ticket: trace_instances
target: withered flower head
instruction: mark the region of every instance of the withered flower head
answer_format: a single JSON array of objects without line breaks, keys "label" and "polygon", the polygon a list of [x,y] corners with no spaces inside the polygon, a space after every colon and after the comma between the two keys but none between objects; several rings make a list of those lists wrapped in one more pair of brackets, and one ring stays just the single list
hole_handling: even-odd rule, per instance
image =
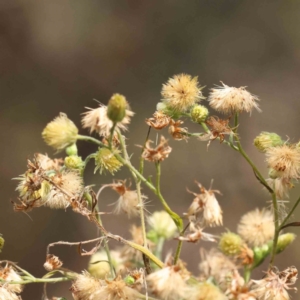
[{"label": "withered flower head", "polygon": [[252,291],[254,293],[258,300],[289,300],[290,298],[287,290],[293,290],[297,291],[297,289],[290,286],[294,285],[297,279],[298,273],[297,269],[294,267],[290,267],[279,273],[278,268],[274,267],[269,270],[264,278],[260,280],[253,280],[254,284]]},{"label": "withered flower head", "polygon": [[44,267],[47,271],[51,271],[59,268],[63,265],[62,261],[56,256],[51,254],[48,254],[46,258],[46,262],[44,263]]},{"label": "withered flower head", "polygon": [[[22,281],[22,280],[21,276],[17,273],[13,267],[7,264],[4,268],[0,268],[0,279],[8,282],[11,281]],[[23,285],[19,284],[13,284],[5,283],[1,283],[0,286],[4,288],[11,293],[21,293],[24,287]],[[1,298],[7,300],[11,298]],[[1,297],[1,293],[0,295]]]},{"label": "withered flower head", "polygon": [[283,144],[285,145],[274,147],[268,148],[266,151],[266,160],[269,167],[277,171],[279,177],[290,179],[290,178],[297,179],[300,177],[300,150],[293,145]]},{"label": "withered flower head", "polygon": [[222,83],[223,86],[220,86],[212,89],[208,99],[209,103],[210,101],[210,106],[221,113],[230,114],[234,112],[240,112],[245,111],[251,113],[252,109],[254,108],[260,111],[257,102],[255,102],[259,100],[257,96],[253,95],[246,90],[245,87],[236,88],[234,87],[230,87]]},{"label": "withered flower head", "polygon": [[253,246],[261,246],[265,244],[274,237],[274,226],[273,215],[271,211],[266,209],[258,210],[260,209],[256,209],[243,215],[238,225],[237,232],[244,240],[248,245]]},{"label": "withered flower head", "polygon": [[160,111],[156,111],[153,115],[153,118],[146,119],[145,121],[148,126],[150,126],[155,129],[158,130],[162,129],[169,125],[170,121],[171,118]]},{"label": "withered flower head", "polygon": [[142,155],[143,159],[153,162],[160,162],[167,158],[172,150],[172,149],[169,145],[168,147],[167,140],[162,136],[161,135],[160,142],[156,148],[153,148],[149,145],[153,142],[149,140],[148,140],[145,145],[145,147]]},{"label": "withered flower head", "polygon": [[187,128],[183,128],[179,126],[183,124],[183,121],[179,120],[178,121],[174,121],[172,118],[170,121],[170,125],[169,130],[168,130],[172,137],[176,140],[187,140],[188,137],[186,133],[187,133]]},{"label": "withered flower head", "polygon": [[185,241],[193,243],[196,243],[201,240],[206,241],[212,242],[216,242],[216,236],[213,235],[202,231],[205,229],[195,226],[195,225],[192,221],[190,224],[189,233],[185,236],[180,236],[179,235],[178,240]]},{"label": "withered flower head", "polygon": [[[86,107],[90,110],[84,113],[83,112],[82,124],[83,128],[89,128],[91,134],[94,131],[98,133],[101,136],[106,137],[110,136],[111,130],[113,126],[113,121],[110,120],[107,115],[107,106],[100,104],[99,108],[94,109]],[[121,122],[116,123],[116,128],[122,130],[127,130],[127,126],[130,122],[130,118],[135,114],[131,111],[132,110],[126,109],[125,113],[125,117],[124,117]]]},{"label": "withered flower head", "polygon": [[163,85],[161,93],[163,98],[163,102],[167,105],[167,107],[175,112],[185,112],[191,107],[203,98],[202,96],[201,89],[199,85],[197,76],[193,78],[189,75],[185,74],[180,74],[173,77],[169,79],[167,83]]},{"label": "withered flower head", "polygon": [[232,129],[229,126],[229,119],[221,119],[216,116],[211,116],[206,120],[206,124],[210,126],[211,134],[210,140],[215,140],[213,139],[219,138],[221,143],[224,141],[226,133],[228,135],[233,133]]}]

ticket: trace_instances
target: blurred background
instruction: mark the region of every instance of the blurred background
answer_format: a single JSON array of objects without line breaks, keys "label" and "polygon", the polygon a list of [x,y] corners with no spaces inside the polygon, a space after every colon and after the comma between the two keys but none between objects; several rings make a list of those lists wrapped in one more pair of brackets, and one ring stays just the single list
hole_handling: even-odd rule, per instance
[{"label": "blurred background", "polygon": [[[88,1],[54,0],[50,1],[26,0],[2,0],[0,4],[0,76],[1,168],[0,172],[1,188],[0,231],[4,236],[6,243],[0,258],[18,262],[21,267],[39,277],[45,273],[43,267],[47,244],[57,241],[78,241],[97,237],[97,231],[82,216],[75,214],[70,210],[56,211],[43,208],[36,209],[28,214],[13,212],[11,200],[16,201],[18,194],[14,191],[17,183],[11,179],[25,172],[27,159],[37,152],[45,153],[59,158],[63,153],[57,154],[43,143],[41,133],[46,124],[61,112],[65,112],[80,127],[80,114],[85,111],[85,107],[97,107],[96,99],[105,104],[114,92],[125,94],[135,114],[126,137],[133,162],[137,162],[140,151],[135,145],[143,143],[148,129],[143,120],[152,115],[159,100],[162,83],[175,74],[184,72],[198,77],[200,84],[206,86],[203,92],[206,97],[210,88],[222,81],[230,86],[247,86],[249,91],[259,96],[262,113],[242,114],[239,130],[243,145],[265,176],[268,176],[263,157],[253,146],[253,139],[262,131],[272,131],[295,142],[299,141],[300,75],[300,38],[299,21],[300,1],[241,1],[221,0],[124,1],[116,0]],[[234,231],[242,214],[257,207],[268,206],[269,197],[254,177],[251,169],[242,158],[225,145],[213,142],[207,152],[206,143],[191,138],[187,143],[183,141],[169,141],[174,150],[162,166],[163,185],[161,190],[170,204],[179,215],[186,211],[194,197],[185,190],[199,191],[193,180],[201,182],[207,189],[214,178],[213,188],[221,191],[223,195],[218,198],[224,212],[224,227]],[[58,246],[51,251],[64,261],[64,266],[79,272],[87,267],[88,258],[79,256],[75,247]],[[197,244],[183,244],[183,257],[194,274],[198,274],[199,247],[211,248],[213,244],[201,242]],[[130,238],[127,216],[110,216],[102,217],[108,231]],[[293,265],[300,269],[299,240],[282,254],[277,257],[276,264],[280,269]],[[96,175],[92,177],[94,166],[91,162],[86,175],[86,184],[95,184],[97,188],[112,181],[112,177]],[[48,286],[48,296],[61,296],[71,299],[69,290],[70,283]],[[33,284],[26,287],[22,299],[41,299],[43,285]],[[106,205],[117,200],[118,194],[107,191],[102,194],[100,205],[101,211],[110,211],[111,207]],[[159,202],[145,186],[143,191],[150,201],[148,210],[161,209]],[[82,158],[96,150],[95,146],[81,142],[79,148]],[[125,169],[116,174],[116,178],[123,179],[131,177]],[[291,205],[298,197],[300,190],[295,188],[290,199]],[[184,125],[195,132],[201,129],[187,121]],[[147,174],[154,174],[154,167],[147,162]],[[256,279],[261,278],[265,263],[255,274]],[[295,213],[293,220],[299,220],[300,208]],[[208,232],[221,233],[222,228]],[[174,250],[176,240],[170,243]],[[109,242],[112,248],[119,245]],[[80,134],[88,134],[82,128]],[[152,131],[151,139],[157,137]],[[297,233],[299,228],[289,230]]]}]

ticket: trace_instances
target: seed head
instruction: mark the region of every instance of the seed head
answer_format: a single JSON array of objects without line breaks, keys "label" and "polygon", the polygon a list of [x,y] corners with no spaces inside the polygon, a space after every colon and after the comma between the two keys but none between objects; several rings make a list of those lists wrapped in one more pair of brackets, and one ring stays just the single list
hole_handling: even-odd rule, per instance
[{"label": "seed head", "polygon": [[230,114],[234,112],[240,112],[245,111],[251,113],[252,109],[254,108],[260,111],[257,102],[255,102],[259,100],[257,96],[253,95],[246,90],[245,87],[236,88],[234,87],[230,87],[222,83],[223,86],[220,86],[216,88],[212,89],[208,99],[211,107],[220,112],[226,114]]},{"label": "seed head", "polygon": [[76,143],[78,133],[78,129],[72,121],[68,118],[66,114],[60,113],[61,114],[57,117],[46,126],[42,133],[42,137],[47,144],[57,150],[61,150],[72,144]]},{"label": "seed head", "polygon": [[204,282],[199,284],[195,285],[188,289],[187,293],[188,297],[185,299],[194,300],[227,300],[228,298],[222,293],[218,287],[212,284],[207,282]]},{"label": "seed head", "polygon": [[46,260],[46,262],[44,264],[44,268],[48,271],[52,271],[59,268],[63,265],[62,261],[56,256],[51,254],[48,254]]},{"label": "seed head", "polygon": [[258,210],[260,209],[255,209],[242,216],[237,228],[238,234],[242,237],[245,242],[251,246],[258,246],[258,247],[262,246],[272,239],[274,235],[274,224],[273,215],[271,211],[266,209]]},{"label": "seed head", "polygon": [[[20,275],[16,272],[12,266],[6,265],[5,267],[0,269],[0,279],[8,282],[11,281],[22,281],[22,279]],[[5,289],[12,293],[21,293],[24,287],[23,285],[19,284],[5,284],[1,283]],[[9,298],[2,298],[6,300],[11,299]]]},{"label": "seed head", "polygon": [[169,109],[174,111],[175,113],[178,112],[182,113],[185,112],[199,101],[203,99],[201,89],[199,85],[197,76],[193,78],[189,75],[185,74],[180,74],[173,77],[169,79],[167,83],[163,85],[162,89],[161,94],[163,98],[163,101]]},{"label": "seed head", "polygon": [[274,147],[268,148],[266,152],[266,160],[269,168],[271,168],[278,172],[278,177],[290,179],[298,179],[300,175],[300,149],[292,145],[283,144],[285,145]]}]

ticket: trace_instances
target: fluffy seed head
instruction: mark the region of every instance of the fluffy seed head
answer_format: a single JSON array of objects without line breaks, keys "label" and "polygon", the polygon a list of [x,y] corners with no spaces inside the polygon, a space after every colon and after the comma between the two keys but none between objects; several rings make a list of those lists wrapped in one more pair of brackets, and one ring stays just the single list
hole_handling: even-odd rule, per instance
[{"label": "fluffy seed head", "polygon": [[[4,280],[5,281],[22,281],[22,279],[19,274],[15,271],[13,267],[8,265],[3,268],[0,269],[0,279]],[[24,287],[20,284],[5,284],[1,283],[5,289],[12,293],[21,293]],[[11,299],[9,298],[2,298],[6,300]]]},{"label": "fluffy seed head", "polygon": [[234,112],[240,112],[245,111],[251,113],[252,109],[254,108],[260,111],[257,102],[255,102],[259,100],[257,96],[253,95],[246,90],[245,87],[236,88],[234,87],[230,87],[222,83],[222,86],[212,89],[208,99],[210,106],[221,113],[230,114]]},{"label": "fluffy seed head", "polygon": [[168,239],[172,238],[177,231],[177,228],[174,222],[167,212],[163,211],[157,211],[152,214],[152,215],[148,217],[148,223],[152,230],[154,230],[159,237],[163,237],[167,239]]},{"label": "fluffy seed head", "polygon": [[185,74],[180,74],[173,77],[169,79],[167,83],[163,85],[161,93],[163,102],[166,104],[169,109],[175,112],[184,112],[201,100],[202,96],[201,89],[199,85],[197,76],[193,78],[189,75]]},{"label": "fluffy seed head", "polygon": [[94,171],[95,172],[100,169],[100,175],[101,173],[102,175],[103,171],[108,171],[112,174],[113,174],[121,168],[122,164],[115,156],[113,152],[118,153],[119,153],[119,151],[115,149],[112,151],[106,148],[99,148],[97,152],[93,155],[95,162],[96,167]]},{"label": "fluffy seed head", "polygon": [[268,148],[273,147],[279,146],[283,144],[283,142],[280,136],[275,133],[263,132],[262,131],[254,140],[254,144],[257,149],[261,152],[266,152]]},{"label": "fluffy seed head", "polygon": [[245,242],[251,246],[261,246],[265,244],[274,237],[274,226],[273,215],[271,211],[266,209],[258,210],[260,209],[255,209],[242,216],[237,228],[238,234],[242,237]]},{"label": "fluffy seed head", "polygon": [[57,150],[61,150],[72,144],[76,143],[78,133],[78,129],[74,123],[69,119],[65,113],[59,113],[61,114],[57,117],[46,126],[42,133],[42,137],[47,144]]},{"label": "fluffy seed head", "polygon": [[267,149],[266,154],[266,160],[269,168],[271,168],[278,172],[278,176],[289,179],[293,178],[294,179],[298,179],[300,175],[300,149],[292,145],[283,144],[285,145],[269,148]]},{"label": "fluffy seed head", "polygon": [[220,239],[219,244],[219,249],[226,255],[231,256],[236,255],[240,253],[243,245],[243,242],[240,236],[234,233],[230,232],[225,232],[227,233],[223,233]]},{"label": "fluffy seed head", "polygon": [[218,287],[212,284],[207,282],[204,282],[199,284],[195,285],[188,289],[187,294],[188,295],[186,299],[193,300],[227,300],[228,298],[220,291]]}]

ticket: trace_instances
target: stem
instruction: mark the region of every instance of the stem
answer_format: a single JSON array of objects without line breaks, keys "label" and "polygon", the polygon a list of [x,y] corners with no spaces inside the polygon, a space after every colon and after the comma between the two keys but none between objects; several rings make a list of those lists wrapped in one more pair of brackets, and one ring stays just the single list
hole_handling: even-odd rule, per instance
[{"label": "stem", "polygon": [[180,256],[181,251],[183,243],[183,241],[179,240],[178,243],[174,259],[174,265],[176,265]]},{"label": "stem", "polygon": [[278,209],[277,201],[275,192],[273,192],[272,195],[272,199],[274,214],[275,233],[274,235],[273,242],[273,247],[270,261],[269,266],[270,269],[273,265],[276,253],[278,238],[280,230],[279,224]]},{"label": "stem", "polygon": [[244,270],[244,277],[245,283],[248,283],[250,279],[251,275],[251,268],[247,267],[245,267]]},{"label": "stem", "polygon": [[114,131],[116,127],[117,123],[118,122],[113,122],[113,125],[110,132],[109,143],[109,148],[111,151],[112,147],[112,144]]},{"label": "stem", "polygon": [[160,260],[162,256],[163,244],[164,246],[165,239],[164,237],[160,237],[159,236],[158,241],[156,245],[156,249],[155,254]]},{"label": "stem", "polygon": [[4,284],[4,283],[11,284],[19,284],[23,285],[33,283],[54,283],[58,282],[69,281],[73,279],[74,278],[64,277],[58,277],[56,278],[32,278],[27,280],[15,281],[7,281],[0,279],[0,282]]},{"label": "stem", "polygon": [[299,205],[300,201],[300,197],[299,197],[289,213],[288,214],[284,219],[282,222],[279,227],[279,229],[280,231],[282,226],[283,227],[287,222],[291,216],[298,205]]}]

